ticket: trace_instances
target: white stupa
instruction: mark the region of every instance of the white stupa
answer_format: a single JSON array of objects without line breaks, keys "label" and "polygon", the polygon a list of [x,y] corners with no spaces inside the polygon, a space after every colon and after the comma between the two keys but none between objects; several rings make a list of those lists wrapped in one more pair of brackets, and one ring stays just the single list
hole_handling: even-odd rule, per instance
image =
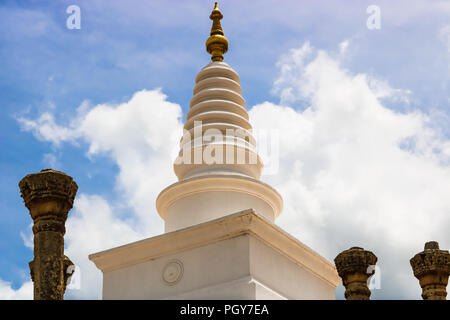
[{"label": "white stupa", "polygon": [[274,221],[282,212],[282,198],[275,189],[259,180],[264,165],[256,150],[256,143],[252,134],[238,75],[222,58],[229,47],[219,22],[223,17],[216,4],[210,17],[213,21],[211,33],[206,43],[207,50],[212,56],[212,61],[198,73],[185,126],[185,133],[180,142],[180,152],[173,167],[179,181],[165,188],[158,197],[156,203],[157,211],[165,222],[165,234],[94,254],[89,257],[103,273],[103,299],[334,299],[336,286],[340,283],[335,267],[325,259],[275,225]]}]

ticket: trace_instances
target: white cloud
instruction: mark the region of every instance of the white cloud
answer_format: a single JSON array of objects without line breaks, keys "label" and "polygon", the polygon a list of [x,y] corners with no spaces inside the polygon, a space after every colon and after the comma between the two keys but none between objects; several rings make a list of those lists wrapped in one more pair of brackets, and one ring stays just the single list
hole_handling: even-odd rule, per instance
[{"label": "white cloud", "polygon": [[[357,244],[373,251],[379,258],[379,264],[383,272],[382,289],[373,291],[373,297],[396,298],[420,298],[420,288],[410,269],[409,258],[422,249],[424,241],[439,240],[443,248],[450,248],[449,224],[450,200],[450,142],[433,125],[432,118],[420,112],[398,113],[382,105],[380,98],[389,99],[403,94],[382,81],[377,82],[364,74],[353,75],[341,67],[336,59],[306,43],[300,49],[293,49],[278,61],[280,76],[274,83],[273,92],[281,97],[281,106],[266,102],[250,109],[250,118],[256,129],[278,129],[280,133],[280,157],[279,174],[265,177],[268,182],[276,187],[284,197],[285,209],[278,222],[286,230],[331,260],[341,251]],[[69,291],[68,297],[100,297],[100,272],[86,258],[90,253],[162,232],[162,220],[157,216],[154,206],[156,196],[165,187],[176,179],[172,171],[173,152],[182,131],[181,107],[169,102],[159,90],[137,92],[129,102],[116,106],[99,105],[92,108],[84,107],[75,121],[66,126],[57,125],[50,114],[45,114],[36,120],[20,119],[23,129],[32,131],[38,138],[58,145],[65,141],[74,143],[81,140],[89,144],[88,156],[104,153],[118,164],[117,187],[124,194],[123,201],[134,209],[134,215],[127,220],[119,218],[115,213],[114,205],[99,196],[80,194],[67,223],[66,253],[81,269],[82,290]],[[294,108],[300,102],[304,103],[300,108]]]},{"label": "white cloud", "polygon": [[[353,75],[340,67],[338,62],[323,51],[316,51],[307,44],[300,49],[292,50],[279,61],[280,76],[274,83],[284,105],[286,89],[290,92],[289,100],[295,108],[295,101],[302,101],[309,106],[297,109],[265,102],[250,109],[250,118],[256,129],[278,129],[280,133],[280,171],[277,175],[264,178],[279,190],[285,200],[285,210],[277,222],[284,228],[331,260],[341,251],[355,245],[362,246],[376,253],[383,273],[383,290],[373,292],[374,297],[420,298],[420,287],[409,266],[409,259],[416,253],[422,250],[425,241],[437,239],[445,249],[450,247],[450,236],[448,232],[450,225],[450,141],[444,137],[434,128],[429,116],[420,112],[400,113],[391,110],[382,105],[379,98],[393,98],[400,93],[389,87],[386,82],[378,82],[375,87],[369,76],[363,74]],[[308,59],[304,59],[304,53],[308,54]]]},{"label": "white cloud", "polygon": [[64,142],[76,143],[81,140],[89,145],[87,156],[92,157],[98,154],[106,154],[119,166],[119,172],[116,178],[117,191],[124,196],[117,198],[117,206],[131,206],[134,214],[127,221],[118,218],[115,206],[99,196],[80,193],[77,197],[72,211],[67,222],[66,247],[66,255],[80,268],[81,290],[68,290],[66,297],[73,298],[100,298],[101,286],[101,273],[87,258],[89,254],[163,232],[163,222],[156,212],[155,203],[156,197],[162,189],[175,180],[172,165],[177,144],[182,134],[181,109],[179,105],[166,101],[166,96],[158,89],[151,91],[139,91],[127,102],[117,105],[102,104],[90,108],[88,102],[84,101],[77,111],[77,117],[66,126],[57,124],[51,114],[45,113],[36,120],[22,118],[18,119],[24,130],[32,131],[38,139],[52,142],[55,146],[59,146]]},{"label": "white cloud", "polygon": [[136,225],[130,221],[122,220],[114,216],[113,210],[106,200],[99,196],[81,194],[76,197],[73,213],[72,211],[66,224],[67,233],[65,237],[65,242],[67,246],[65,253],[77,267],[76,272],[79,272],[76,276],[79,281],[79,285],[74,289],[67,288],[65,298],[101,299],[101,278],[102,274],[88,258],[90,254],[138,240],[148,235],[136,231]]},{"label": "white cloud", "polygon": [[130,101],[115,106],[106,104],[101,104],[89,109],[89,105],[85,100],[77,111],[77,117],[66,126],[57,124],[52,114],[44,113],[37,120],[32,120],[22,117],[18,119],[22,126],[23,130],[31,131],[38,139],[52,142],[56,147],[66,141],[74,143],[81,140],[89,144],[88,157],[99,154],[106,154],[116,162],[120,170],[117,179],[117,187],[125,193],[127,204],[135,209],[140,219],[151,225],[155,225],[151,231],[159,230],[160,222],[155,223],[153,216],[156,215],[153,201],[162,189],[175,179],[171,164],[175,156],[176,146],[182,134],[181,109],[179,105],[166,101],[166,96],[158,89],[151,91],[142,90],[134,94]]},{"label": "white cloud", "polygon": [[341,55],[345,55],[348,49],[350,42],[349,40],[346,40],[342,41],[339,45],[339,52]]},{"label": "white cloud", "polygon": [[85,141],[89,143],[89,155],[101,153],[106,153],[116,162],[120,169],[117,179],[117,185],[119,190],[123,191],[128,205],[134,208],[140,222],[139,226],[148,232],[156,232],[162,228],[162,223],[155,210],[155,200],[160,191],[170,183],[175,181],[172,165],[173,159],[175,158],[174,151],[182,134],[181,109],[179,105],[166,101],[166,97],[160,90],[150,91],[143,90],[135,94],[130,101],[115,107],[104,105],[96,106],[85,115],[79,122],[78,130]]},{"label": "white cloud", "polygon": [[21,287],[17,289],[16,290],[11,287],[11,284],[0,279],[0,300],[29,300],[33,298],[33,286],[31,281],[30,281],[23,283]]},{"label": "white cloud", "polygon": [[[323,82],[328,82],[326,90],[334,90],[338,88],[332,84],[338,83],[347,76],[347,71],[342,69],[340,65],[340,59],[345,58],[350,42],[348,39],[339,44],[339,55],[334,59],[329,56],[326,52],[314,50],[308,41],[302,47],[290,50],[288,54],[282,55],[277,64],[280,71],[280,75],[274,82],[272,93],[280,96],[280,105],[291,105],[301,101],[309,102],[311,96],[315,93],[317,77],[312,77],[313,74],[320,76]],[[374,94],[374,98],[382,98],[409,103],[410,90],[395,89],[391,88],[386,80],[381,80],[365,74],[359,74],[365,84],[366,82]],[[330,68],[336,68],[343,71],[340,73],[327,74]],[[318,60],[318,63],[312,63],[313,59]]]},{"label": "white cloud", "polygon": [[26,232],[22,231],[21,230],[20,235],[23,241],[25,246],[33,250],[34,247],[33,238],[32,228],[33,224],[31,223],[28,227],[27,231]]},{"label": "white cloud", "polygon": [[390,86],[387,81],[378,79],[373,77],[367,77],[366,75],[366,80],[368,85],[370,89],[373,93],[376,98],[381,99],[388,99],[388,100],[401,102],[406,104],[410,102],[409,97],[412,93],[410,90],[395,89]]},{"label": "white cloud", "polygon": [[301,95],[297,90],[302,90],[302,73],[303,67],[312,54],[312,49],[308,41],[301,48],[295,49],[291,49],[288,54],[282,56],[277,63],[277,66],[280,70],[281,76],[277,79],[274,82],[272,93],[280,95],[280,103],[283,105],[292,103],[298,100]]},{"label": "white cloud", "polygon": [[49,141],[53,143],[57,146],[64,141],[73,140],[77,138],[78,136],[74,130],[56,124],[55,120],[53,115],[45,111],[37,120],[30,120],[26,118],[22,117],[17,119],[21,125],[23,130],[29,131],[33,131],[34,135],[41,141]]}]

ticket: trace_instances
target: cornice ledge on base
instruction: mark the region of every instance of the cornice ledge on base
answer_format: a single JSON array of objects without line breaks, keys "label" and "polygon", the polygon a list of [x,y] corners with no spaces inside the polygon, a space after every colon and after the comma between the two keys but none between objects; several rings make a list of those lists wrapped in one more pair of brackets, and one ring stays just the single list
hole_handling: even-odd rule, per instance
[{"label": "cornice ledge on base", "polygon": [[253,236],[302,267],[334,286],[340,285],[341,281],[333,264],[289,234],[251,209],[247,209],[224,217],[168,233],[135,242],[100,252],[89,255],[89,259],[103,272],[111,271],[140,263],[178,252],[203,246],[227,239],[233,238],[247,234]]}]

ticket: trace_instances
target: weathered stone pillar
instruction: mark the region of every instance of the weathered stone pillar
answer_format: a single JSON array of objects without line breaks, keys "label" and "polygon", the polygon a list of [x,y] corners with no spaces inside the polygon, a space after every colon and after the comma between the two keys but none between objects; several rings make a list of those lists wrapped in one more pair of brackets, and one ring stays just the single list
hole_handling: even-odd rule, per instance
[{"label": "weathered stone pillar", "polygon": [[68,276],[66,272],[68,267],[72,264],[70,260],[64,256],[64,245],[65,223],[69,211],[72,207],[78,187],[71,177],[61,172],[50,169],[46,169],[38,173],[30,174],[24,177],[19,184],[21,195],[27,207],[34,222],[33,230],[34,236],[34,260],[29,263],[31,277],[34,283],[34,300],[62,300],[65,292],[66,282]]},{"label": "weathered stone pillar", "polygon": [[345,294],[345,298],[348,300],[369,300],[370,298],[371,292],[367,285],[367,280],[375,271],[369,274],[368,271],[368,266],[376,264],[377,258],[371,251],[367,251],[362,248],[357,247],[353,247],[340,253],[334,260],[339,275],[342,279],[346,289]]},{"label": "weathered stone pillar", "polygon": [[448,250],[440,250],[438,242],[434,241],[426,243],[423,251],[415,255],[410,261],[414,275],[419,281],[422,291],[422,298],[425,300],[446,300],[447,293],[446,290],[450,273],[450,255]]}]

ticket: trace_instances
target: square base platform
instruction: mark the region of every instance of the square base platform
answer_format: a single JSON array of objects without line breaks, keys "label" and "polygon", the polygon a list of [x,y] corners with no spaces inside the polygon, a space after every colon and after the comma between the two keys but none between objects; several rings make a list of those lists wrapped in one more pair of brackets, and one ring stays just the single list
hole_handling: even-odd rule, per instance
[{"label": "square base platform", "polygon": [[269,299],[335,299],[335,289],[341,282],[334,265],[305,245],[275,225],[250,209],[197,225],[90,255],[89,257],[103,273],[103,299],[245,299],[250,300]]}]

